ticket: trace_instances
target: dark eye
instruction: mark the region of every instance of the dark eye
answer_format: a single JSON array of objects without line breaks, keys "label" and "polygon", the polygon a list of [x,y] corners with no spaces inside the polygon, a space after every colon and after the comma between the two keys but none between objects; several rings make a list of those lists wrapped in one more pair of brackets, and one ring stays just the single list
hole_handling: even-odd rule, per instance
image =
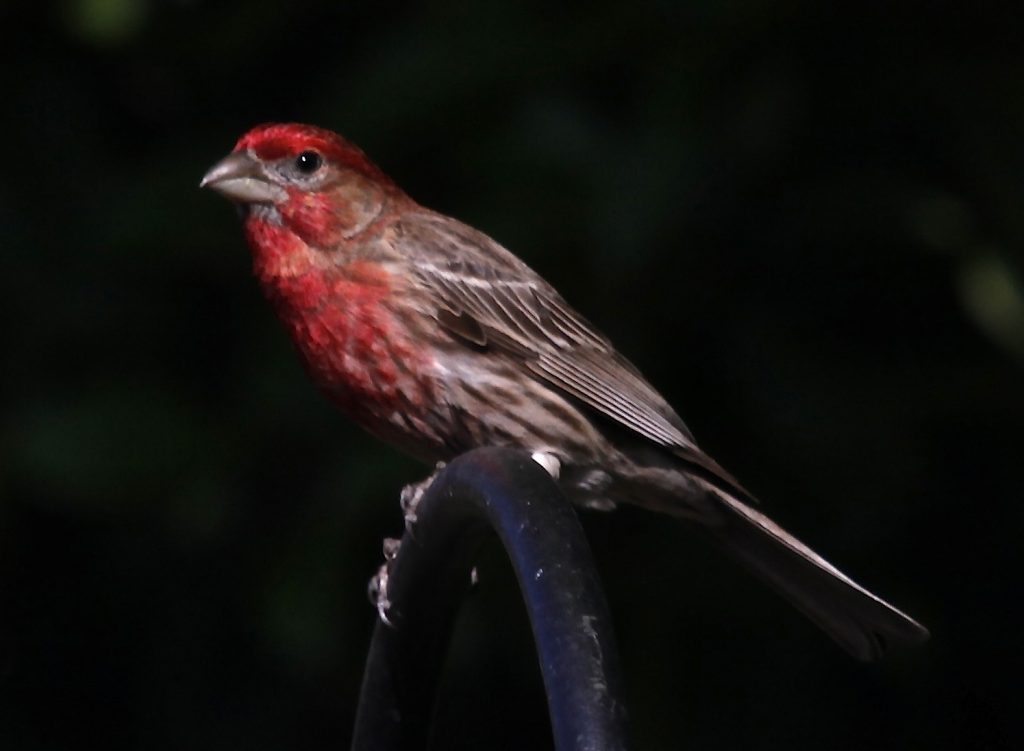
[{"label": "dark eye", "polygon": [[322,165],[323,161],[321,156],[317,152],[310,150],[301,152],[296,158],[295,165],[299,172],[305,175],[310,175],[316,172]]}]

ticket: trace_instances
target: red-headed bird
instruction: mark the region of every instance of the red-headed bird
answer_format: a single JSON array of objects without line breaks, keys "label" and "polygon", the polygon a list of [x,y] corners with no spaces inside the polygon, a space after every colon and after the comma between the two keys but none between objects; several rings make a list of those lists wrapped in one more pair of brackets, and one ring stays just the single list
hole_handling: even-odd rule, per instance
[{"label": "red-headed bird", "polygon": [[621,501],[692,520],[858,659],[877,659],[889,643],[918,643],[928,638],[926,628],[857,584],[751,505],[755,499],[697,445],[683,421],[628,360],[529,266],[482,232],[418,205],[355,146],[331,131],[303,124],[265,124],[243,135],[232,152],[208,172],[201,182],[239,204],[257,278],[294,341],[313,380],[343,412],[374,435],[427,462],[446,460],[478,446],[511,446],[529,450],[558,477],[560,486],[574,503],[607,508]]}]

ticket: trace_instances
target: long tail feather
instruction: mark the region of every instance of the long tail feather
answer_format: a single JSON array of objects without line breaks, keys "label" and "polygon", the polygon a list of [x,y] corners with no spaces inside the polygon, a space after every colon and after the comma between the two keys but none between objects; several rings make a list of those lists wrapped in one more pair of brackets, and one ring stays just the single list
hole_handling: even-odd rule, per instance
[{"label": "long tail feather", "polygon": [[729,512],[724,524],[709,529],[718,543],[788,600],[855,658],[865,661],[878,660],[889,645],[922,643],[929,635],[927,629],[910,617],[856,583],[800,541],[763,514],[724,492],[715,492]]}]

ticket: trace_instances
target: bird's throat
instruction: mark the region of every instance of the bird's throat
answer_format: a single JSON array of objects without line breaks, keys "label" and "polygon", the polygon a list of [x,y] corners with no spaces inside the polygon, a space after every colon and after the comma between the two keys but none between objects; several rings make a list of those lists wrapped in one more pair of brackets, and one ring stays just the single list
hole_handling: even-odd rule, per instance
[{"label": "bird's throat", "polygon": [[297,239],[281,227],[268,226],[250,230],[256,276],[299,351],[306,368],[316,384],[344,411],[359,422],[378,421],[381,416],[414,411],[427,400],[431,387],[422,355],[413,345],[388,300],[394,293],[394,280],[380,265],[363,259],[327,268],[311,260],[310,250],[293,247]]}]

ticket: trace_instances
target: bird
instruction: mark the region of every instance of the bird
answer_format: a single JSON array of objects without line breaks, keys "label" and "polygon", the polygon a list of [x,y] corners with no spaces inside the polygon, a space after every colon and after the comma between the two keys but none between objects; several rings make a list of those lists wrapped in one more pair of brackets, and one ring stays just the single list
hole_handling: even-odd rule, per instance
[{"label": "bird", "polygon": [[292,339],[312,380],[343,413],[370,433],[426,463],[444,462],[481,445],[525,449],[547,467],[572,503],[604,510],[627,503],[690,521],[787,600],[857,660],[877,660],[890,645],[916,645],[928,639],[927,628],[854,581],[766,515],[752,494],[702,449],[675,410],[609,340],[526,263],[483,232],[417,203],[355,145],[332,130],[300,123],[267,123],[249,129],[200,182],[238,205],[256,279]]}]

